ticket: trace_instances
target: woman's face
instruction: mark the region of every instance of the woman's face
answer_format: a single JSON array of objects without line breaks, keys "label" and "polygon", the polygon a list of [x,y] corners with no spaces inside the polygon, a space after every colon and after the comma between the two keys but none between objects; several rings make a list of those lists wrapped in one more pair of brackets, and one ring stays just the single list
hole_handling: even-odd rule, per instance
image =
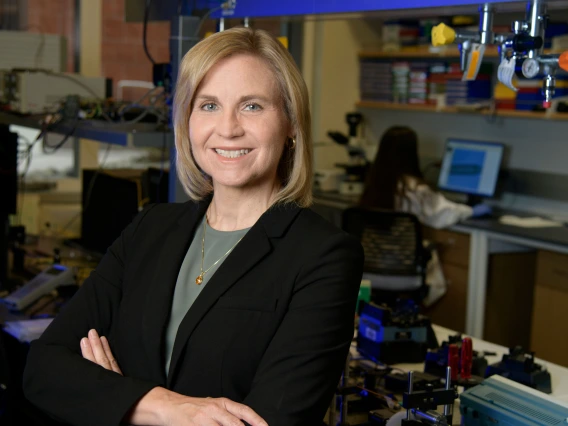
[{"label": "woman's face", "polygon": [[289,124],[283,109],[283,103],[274,74],[264,61],[252,55],[238,55],[222,60],[209,71],[196,92],[189,122],[189,132],[192,150],[195,160],[204,172],[213,178],[214,190],[222,186],[236,188],[249,188],[257,186],[268,186],[272,189],[277,179],[277,169],[286,141],[291,137]]}]

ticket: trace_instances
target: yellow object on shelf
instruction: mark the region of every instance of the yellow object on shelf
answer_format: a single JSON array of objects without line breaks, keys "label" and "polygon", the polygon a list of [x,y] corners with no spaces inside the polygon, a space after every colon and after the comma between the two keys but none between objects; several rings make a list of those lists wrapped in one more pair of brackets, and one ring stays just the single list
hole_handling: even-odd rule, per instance
[{"label": "yellow object on shelf", "polygon": [[452,16],[451,22],[453,25],[462,26],[471,26],[475,24],[476,22],[476,18],[472,16],[466,15],[457,15],[453,17]]},{"label": "yellow object on shelf", "polygon": [[442,23],[432,28],[432,46],[441,46],[451,44],[455,41],[456,35],[455,30],[443,23]]},{"label": "yellow object on shelf", "polygon": [[[466,73],[467,80],[471,80],[475,79],[479,70],[480,65],[483,55],[483,51],[476,49],[471,51],[470,57],[467,70],[467,75]],[[484,47],[483,45],[479,47]]]},{"label": "yellow object on shelf", "polygon": [[494,98],[497,99],[513,99],[513,101],[516,97],[516,92],[515,92],[500,82],[499,82],[495,85],[494,90]]},{"label": "yellow object on shelf", "polygon": [[289,45],[288,37],[284,36],[282,36],[278,37],[278,39],[285,48],[288,49]]}]

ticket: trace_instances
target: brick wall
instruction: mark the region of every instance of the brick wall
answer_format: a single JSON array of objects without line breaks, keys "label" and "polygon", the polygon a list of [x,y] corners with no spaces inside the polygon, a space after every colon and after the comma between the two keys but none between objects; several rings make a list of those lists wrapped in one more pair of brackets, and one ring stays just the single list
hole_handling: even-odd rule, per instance
[{"label": "brick wall", "polygon": [[[144,52],[142,40],[143,23],[128,23],[124,21],[125,7],[124,0],[102,0],[102,67],[101,74],[113,80],[114,84],[114,92],[116,96],[116,83],[120,80],[133,80],[152,81],[152,65]],[[74,46],[74,0],[28,0],[27,18],[28,22],[28,31],[37,33],[60,34],[66,36],[68,49],[67,70],[72,73],[74,66],[73,50]],[[150,54],[157,63],[164,62],[169,62],[169,44],[170,22],[149,22],[147,30],[147,43]],[[252,24],[257,28],[265,28],[277,36],[279,32],[279,19],[261,20]],[[134,100],[144,93],[144,89],[133,89],[123,91],[123,99]],[[215,21],[209,20],[203,25],[202,33],[215,30]],[[227,22],[227,28],[240,24],[240,20],[231,20]]]},{"label": "brick wall", "polygon": [[[120,80],[133,80],[152,81],[152,65],[144,52],[142,40],[143,23],[124,23],[124,1],[114,0],[103,0],[102,45],[102,74],[113,79],[116,95],[116,82]],[[169,42],[170,26],[169,22],[149,22],[147,29],[147,41],[148,49],[152,57],[157,63],[164,62],[169,62]],[[130,92],[124,91],[123,98],[129,98],[138,91],[134,90]]]},{"label": "brick wall", "polygon": [[[135,80],[152,81],[152,66],[144,52],[142,42],[142,23],[124,23],[124,0],[103,0],[102,45],[102,67],[101,74],[112,79],[115,84],[114,93],[116,93],[116,82],[120,80]],[[28,0],[27,17],[27,31],[35,33],[60,34],[66,36],[68,53],[67,64],[67,71],[72,72],[74,68],[74,0]],[[147,36],[149,51],[156,62],[169,62],[169,22],[164,22],[148,23]],[[138,96],[138,92],[129,94]],[[124,97],[129,97],[126,91]]]},{"label": "brick wall", "polygon": [[73,48],[74,42],[74,0],[27,0],[27,28],[22,28],[30,32],[35,33],[58,34],[67,37],[67,71],[72,72],[74,68]]}]

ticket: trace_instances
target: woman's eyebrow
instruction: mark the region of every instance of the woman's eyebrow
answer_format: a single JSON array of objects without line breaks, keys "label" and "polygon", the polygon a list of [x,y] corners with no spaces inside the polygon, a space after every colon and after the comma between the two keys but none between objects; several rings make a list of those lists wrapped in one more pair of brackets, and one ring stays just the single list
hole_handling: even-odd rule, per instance
[{"label": "woman's eyebrow", "polygon": [[248,95],[241,97],[240,102],[244,102],[252,100],[258,100],[269,103],[273,101],[271,99],[267,97],[262,95],[252,94],[253,95]]},{"label": "woman's eyebrow", "polygon": [[212,95],[202,94],[196,96],[195,100],[206,100],[216,102],[218,103],[219,101],[217,97]]},{"label": "woman's eyebrow", "polygon": [[[247,95],[243,96],[239,99],[239,103],[240,103],[252,100],[259,100],[264,102],[271,103],[272,101],[271,99],[263,95],[257,94],[250,94],[252,95]],[[196,96],[195,100],[205,100],[214,102],[219,103],[219,99],[216,96],[212,95],[205,94],[201,94]]]}]

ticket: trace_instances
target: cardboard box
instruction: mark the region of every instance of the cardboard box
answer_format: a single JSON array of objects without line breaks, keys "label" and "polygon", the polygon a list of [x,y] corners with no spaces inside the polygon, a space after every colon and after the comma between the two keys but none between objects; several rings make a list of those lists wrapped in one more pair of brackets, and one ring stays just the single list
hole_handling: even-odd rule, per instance
[{"label": "cardboard box", "polygon": [[568,255],[561,254],[542,250],[538,252],[536,279],[532,320],[531,341],[531,349],[536,352],[537,357],[568,367],[568,324],[566,320],[568,303]]}]

